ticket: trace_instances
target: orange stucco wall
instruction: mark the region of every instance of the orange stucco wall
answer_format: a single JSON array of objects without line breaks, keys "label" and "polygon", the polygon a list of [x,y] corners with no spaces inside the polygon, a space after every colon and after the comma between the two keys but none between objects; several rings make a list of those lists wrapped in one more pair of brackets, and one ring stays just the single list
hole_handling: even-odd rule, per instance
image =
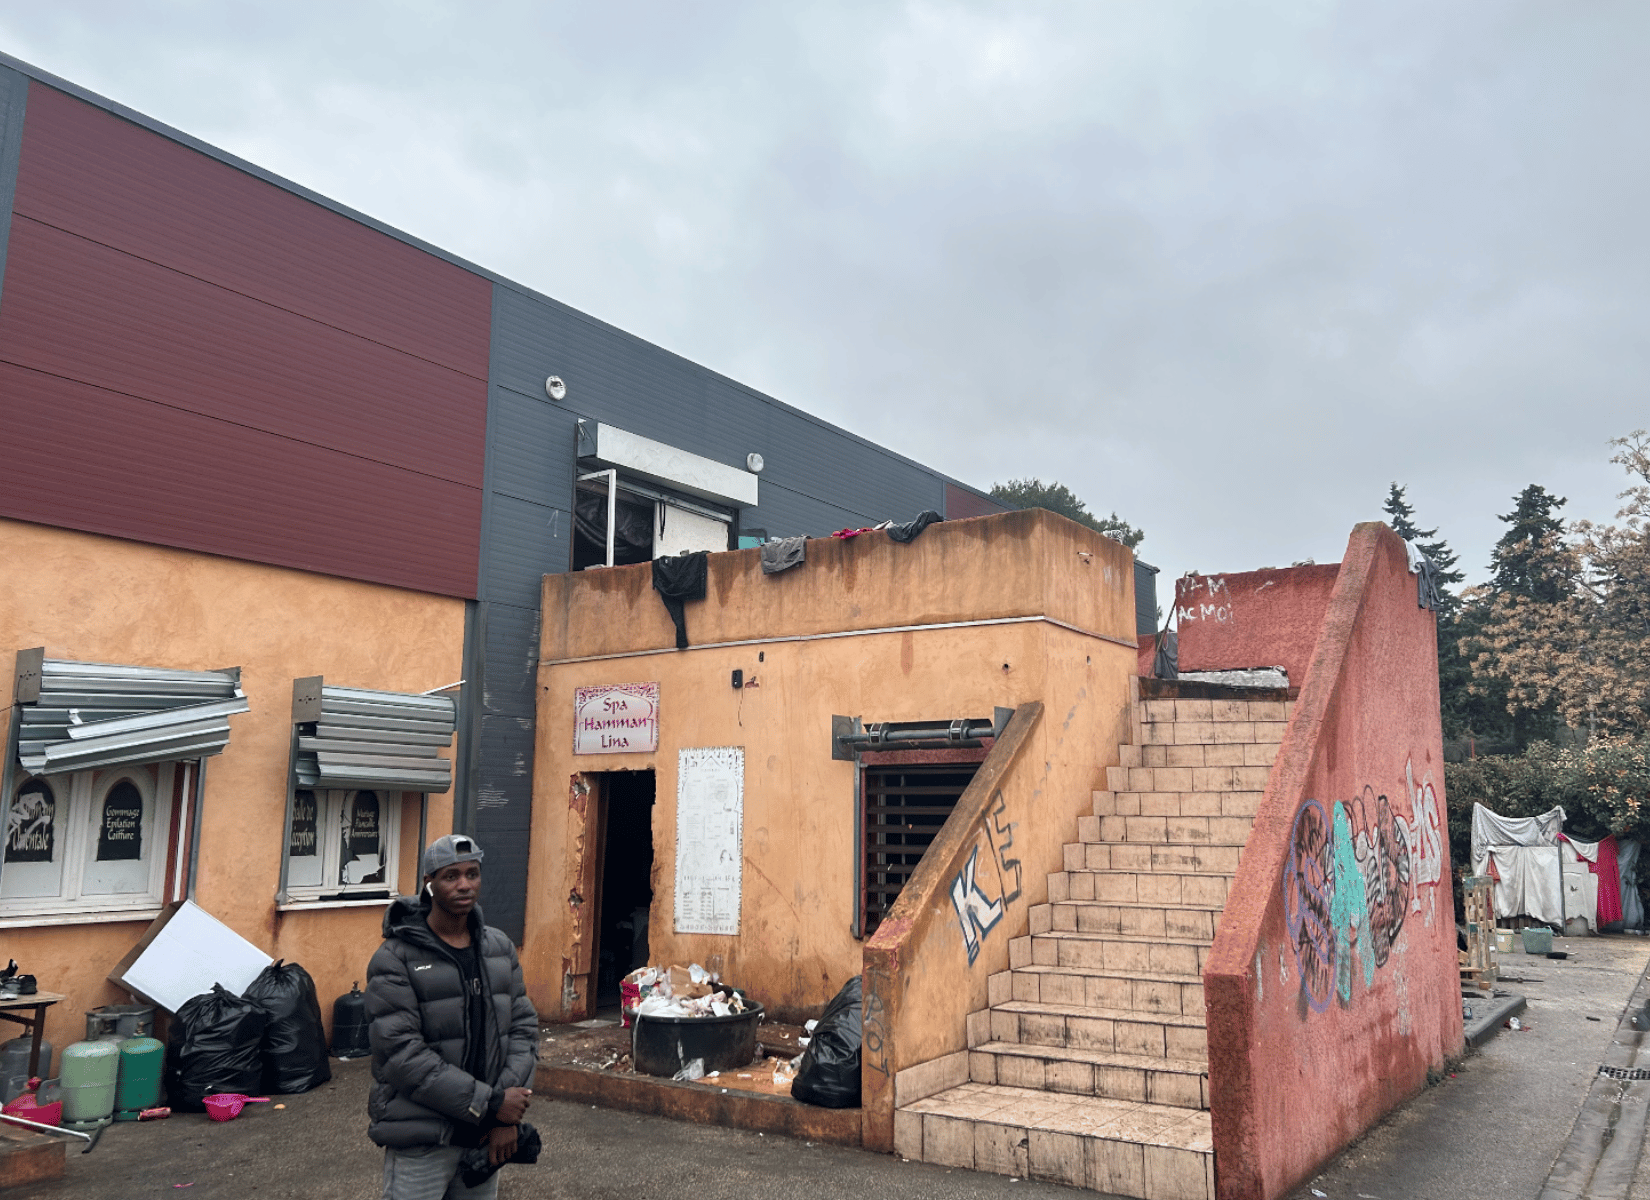
[{"label": "orange stucco wall", "polygon": [[[51,657],[189,669],[240,668],[251,711],[231,717],[232,739],[223,755],[207,759],[196,902],[274,957],[300,962],[314,977],[329,1022],[331,1000],[364,975],[365,962],[378,943],[382,906],[280,913],[276,909],[288,769],[292,679],[323,674],[330,684],[417,692],[461,678],[464,602],[397,589],[0,519],[0,654],[43,644]],[[47,989],[68,994],[48,1019],[47,1035],[59,1048],[83,1036],[85,1009],[128,999],[104,977],[149,926],[145,921],[0,928],[0,960],[12,956]],[[416,888],[416,803],[402,814],[400,888]],[[431,837],[451,829],[451,798],[432,795],[427,819]]]},{"label": "orange stucco wall", "polygon": [[[688,650],[674,651],[674,632],[645,565],[546,578],[525,970],[540,1013],[571,1015],[583,1011],[581,972],[588,971],[589,798],[573,783],[579,773],[643,768],[656,771],[651,959],[657,963],[725,958],[725,973],[781,1012],[816,1010],[862,965],[863,944],[854,938],[854,764],[831,759],[831,715],[895,721],[991,716],[993,709],[1042,699],[1050,712],[1035,740],[1038,788],[1026,794],[1026,821],[1045,816],[1048,833],[1022,861],[1024,888],[1008,921],[990,933],[995,950],[972,964],[959,927],[946,934],[944,963],[936,953],[927,978],[984,1002],[986,973],[1011,934],[1025,932],[1025,910],[1042,899],[1081,805],[1123,736],[1128,679],[1136,660],[1128,550],[1072,522],[1038,511],[937,524],[908,546],[877,532],[845,542],[810,541],[804,567],[764,577],[756,550],[711,555],[707,601],[687,604]],[[681,748],[732,745],[745,748],[742,905],[737,937],[673,933],[677,763]],[[572,752],[575,687],[652,681],[661,686],[658,753],[575,756]],[[961,1017],[954,1028],[907,1041],[914,1056],[963,1044]],[[729,674],[742,669],[748,686],[734,691]],[[1029,617],[1016,623],[944,625]]]},{"label": "orange stucco wall", "polygon": [[1309,669],[1234,882],[1205,973],[1214,1138],[1221,1200],[1259,1200],[1284,1194],[1424,1083],[1463,1043],[1446,823],[1434,614],[1419,607],[1403,544],[1388,528],[1374,523],[1355,528],[1329,599]]}]

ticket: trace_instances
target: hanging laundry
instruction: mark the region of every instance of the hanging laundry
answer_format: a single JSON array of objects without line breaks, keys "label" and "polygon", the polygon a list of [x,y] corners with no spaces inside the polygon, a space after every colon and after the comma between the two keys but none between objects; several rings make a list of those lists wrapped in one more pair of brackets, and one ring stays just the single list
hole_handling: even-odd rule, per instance
[{"label": "hanging laundry", "polygon": [[1597,918],[1600,926],[1621,921],[1624,917],[1618,856],[1618,843],[1615,835],[1609,835],[1598,844],[1598,859],[1593,868],[1598,877]]},{"label": "hanging laundry", "polygon": [[862,534],[872,532],[873,527],[860,527],[862,528],[850,529],[846,528],[835,531],[829,535],[833,538],[844,540],[849,540]]},{"label": "hanging laundry", "polygon": [[806,538],[799,536],[766,543],[761,546],[761,569],[764,574],[776,574],[790,569],[803,563],[805,559]]},{"label": "hanging laundry", "polygon": [[654,589],[659,593],[676,629],[676,648],[684,649],[689,647],[685,624],[684,602],[690,600],[702,600],[706,597],[708,552],[697,551],[675,556],[652,559],[652,580]]},{"label": "hanging laundry", "polygon": [[888,536],[896,542],[910,543],[930,525],[944,520],[935,510],[924,510],[915,520],[888,527]]},{"label": "hanging laundry", "polygon": [[1405,545],[1410,573],[1417,575],[1417,595],[1418,607],[1436,611],[1440,598],[1440,586],[1437,566],[1413,543],[1406,540]]}]

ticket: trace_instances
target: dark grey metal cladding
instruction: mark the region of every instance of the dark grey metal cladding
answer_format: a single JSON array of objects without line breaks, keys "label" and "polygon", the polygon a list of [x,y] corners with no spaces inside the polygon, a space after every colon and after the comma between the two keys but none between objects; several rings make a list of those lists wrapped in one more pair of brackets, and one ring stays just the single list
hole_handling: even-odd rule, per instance
[{"label": "dark grey metal cladding", "polygon": [[740,526],[742,530],[761,529],[772,537],[810,536],[821,537],[841,528],[866,526],[885,519],[823,502],[764,480],[761,486],[759,506],[740,511]]},{"label": "dark grey metal cladding", "polygon": [[20,154],[29,80],[25,75],[0,64],[0,301],[3,301],[4,273]]},{"label": "dark grey metal cladding", "polygon": [[535,693],[537,685],[539,619],[537,606],[531,609],[496,603],[489,606],[486,633],[486,711],[531,719],[535,712]]},{"label": "dark grey metal cladding", "polygon": [[568,511],[495,492],[489,495],[484,517],[485,526],[480,563],[480,600],[484,603],[503,603],[536,611],[540,605],[542,575],[565,572],[570,558],[571,522]]},{"label": "dark grey metal cladding", "polygon": [[1135,600],[1137,627],[1137,634],[1144,635],[1154,634],[1157,630],[1156,578],[1160,569],[1135,558],[1134,563]]}]

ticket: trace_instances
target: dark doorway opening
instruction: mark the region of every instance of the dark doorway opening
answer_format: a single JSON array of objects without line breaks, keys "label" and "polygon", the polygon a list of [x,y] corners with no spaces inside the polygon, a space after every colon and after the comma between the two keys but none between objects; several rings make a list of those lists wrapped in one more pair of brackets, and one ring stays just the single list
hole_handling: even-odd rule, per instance
[{"label": "dark doorway opening", "polygon": [[655,796],[655,773],[651,770],[610,772],[603,775],[603,847],[600,883],[597,982],[597,1008],[610,1008],[619,1005],[621,978],[637,967],[647,965],[649,912],[653,895],[651,881],[653,863],[652,812]]}]

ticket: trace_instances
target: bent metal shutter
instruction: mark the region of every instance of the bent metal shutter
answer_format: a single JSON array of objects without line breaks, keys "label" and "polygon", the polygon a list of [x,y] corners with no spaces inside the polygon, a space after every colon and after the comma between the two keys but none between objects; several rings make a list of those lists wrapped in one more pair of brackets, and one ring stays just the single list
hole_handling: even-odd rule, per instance
[{"label": "bent metal shutter", "polygon": [[14,693],[19,708],[18,761],[31,774],[53,774],[129,764],[200,758],[221,753],[230,741],[230,715],[248,711],[248,702],[240,687],[240,668],[200,671],[120,665],[45,658],[43,648],[18,651]]},{"label": "bent metal shutter", "polygon": [[439,756],[440,749],[450,745],[456,726],[456,703],[448,697],[326,686],[322,676],[294,680],[293,719],[297,729],[294,769],[296,786],[307,788],[366,788],[441,793],[451,788],[451,760]]}]

